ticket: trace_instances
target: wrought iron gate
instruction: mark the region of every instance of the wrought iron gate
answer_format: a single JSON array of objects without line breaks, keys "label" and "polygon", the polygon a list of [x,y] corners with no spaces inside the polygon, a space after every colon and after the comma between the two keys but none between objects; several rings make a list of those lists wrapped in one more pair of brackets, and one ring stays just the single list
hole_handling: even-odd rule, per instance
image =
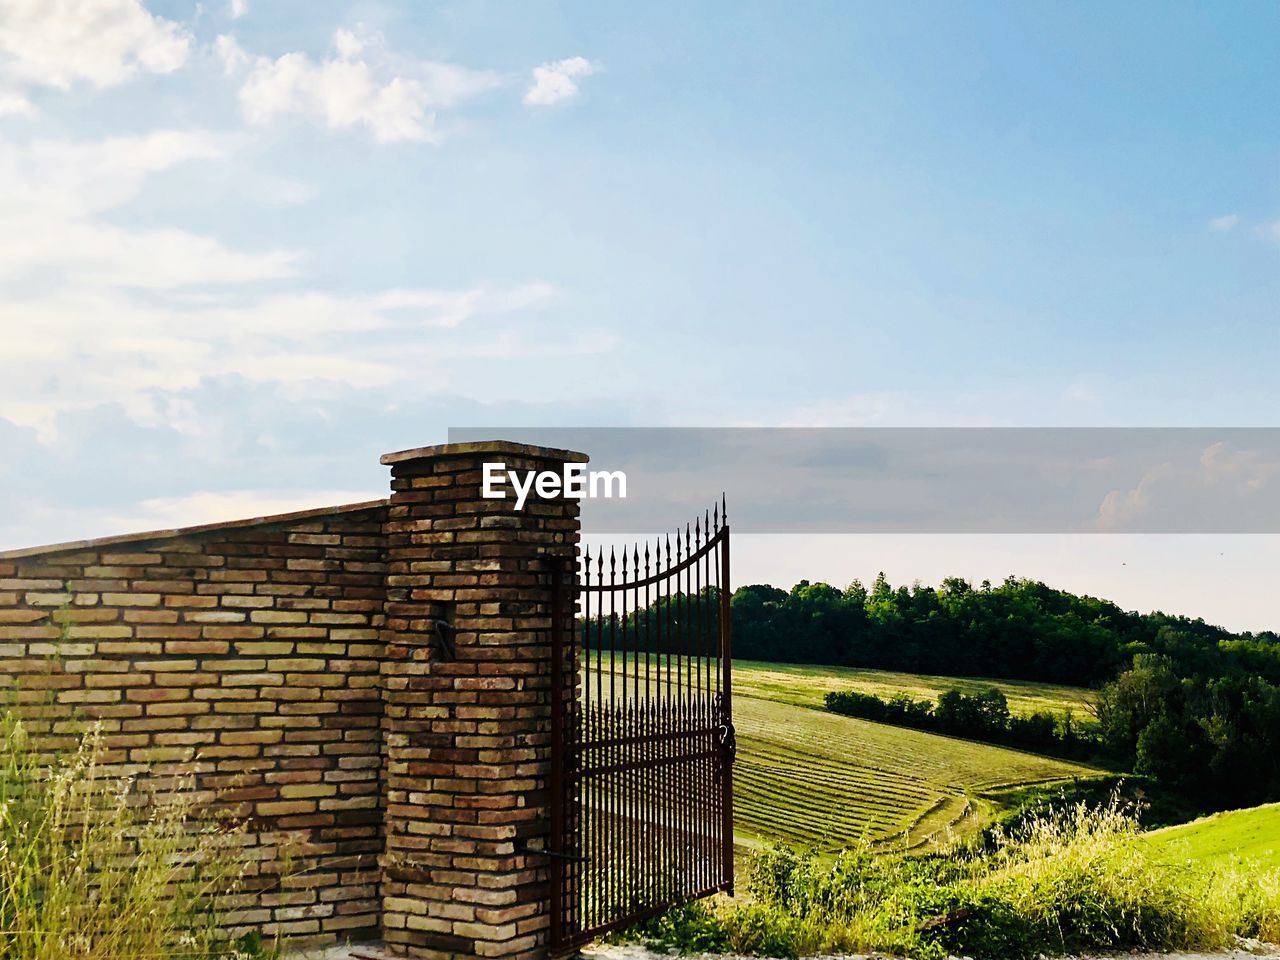
[{"label": "wrought iron gate", "polygon": [[[579,558],[577,577],[559,576],[553,613],[552,890],[551,940],[553,953],[565,953],[598,936],[658,914],[682,902],[733,889],[732,771],[735,743],[731,709],[729,531],[722,505],[673,538],[624,551],[588,551]],[[575,592],[578,601],[572,634],[564,604]]]}]

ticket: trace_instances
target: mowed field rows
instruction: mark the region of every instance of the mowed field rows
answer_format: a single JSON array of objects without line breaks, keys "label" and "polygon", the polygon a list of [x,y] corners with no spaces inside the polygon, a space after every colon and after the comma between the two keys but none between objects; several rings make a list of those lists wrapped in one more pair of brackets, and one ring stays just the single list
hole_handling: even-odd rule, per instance
[{"label": "mowed field rows", "polygon": [[[736,841],[741,850],[755,849],[778,840],[833,849],[865,839],[888,848],[915,849],[957,833],[973,831],[988,821],[997,806],[989,794],[1005,789],[1105,775],[1103,770],[1030,753],[836,715],[823,710],[822,697],[830,690],[860,689],[888,696],[896,692],[935,696],[950,686],[979,687],[988,682],[839,668],[733,661],[734,719],[739,744],[735,772]],[[696,668],[668,669],[656,659],[637,664],[635,658],[619,654],[611,665],[607,655],[599,665],[593,660],[585,675],[603,681],[607,691],[610,672],[625,698],[638,675],[643,689]],[[1048,685],[992,682],[1023,709],[1059,710],[1088,702],[1089,690]],[[621,689],[624,669],[629,678],[626,693]]]},{"label": "mowed field rows", "polygon": [[951,831],[966,832],[986,822],[992,805],[983,795],[1000,789],[1100,775],[1097,769],[1028,753],[835,715],[826,712],[746,695],[739,689],[734,703],[739,745],[735,780],[738,845],[751,848],[777,839],[835,849],[863,839],[908,850],[943,838]]}]

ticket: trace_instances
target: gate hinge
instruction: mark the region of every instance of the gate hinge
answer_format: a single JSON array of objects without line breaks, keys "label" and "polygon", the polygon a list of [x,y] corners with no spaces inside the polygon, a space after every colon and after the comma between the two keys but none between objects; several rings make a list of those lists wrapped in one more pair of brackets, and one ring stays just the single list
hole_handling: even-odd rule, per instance
[{"label": "gate hinge", "polygon": [[736,739],[736,731],[731,721],[726,721],[721,723],[717,729],[717,733],[718,743],[720,747],[732,760],[736,755],[737,744]]},{"label": "gate hinge", "polygon": [[536,855],[568,861],[584,863],[590,861],[587,857],[563,853],[558,851],[532,847],[527,842],[519,841],[514,844],[515,853],[523,855]]}]

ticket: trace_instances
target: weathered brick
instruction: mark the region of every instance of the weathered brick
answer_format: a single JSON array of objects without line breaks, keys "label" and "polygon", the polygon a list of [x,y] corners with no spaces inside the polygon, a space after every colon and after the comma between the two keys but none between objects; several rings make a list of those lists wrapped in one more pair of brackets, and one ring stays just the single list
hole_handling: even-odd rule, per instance
[{"label": "weathered brick", "polygon": [[[48,712],[44,728],[62,749],[74,744],[77,713],[104,720],[110,769],[138,778],[139,791],[164,794],[164,778],[190,768],[201,797],[248,824],[246,888],[235,894],[232,924],[331,942],[346,933],[374,934],[428,956],[534,957],[546,944],[545,868],[512,857],[511,840],[545,818],[546,715],[547,597],[532,562],[550,549],[575,550],[576,504],[539,501],[524,512],[479,498],[481,454],[445,451],[393,466],[391,503],[369,509],[238,524],[0,561],[0,672],[26,677],[21,705]],[[422,637],[450,603],[463,655],[456,664],[434,661]],[[299,880],[281,888],[277,877],[293,844],[306,867]],[[420,865],[411,884],[398,882],[392,866],[399,856]],[[518,457],[525,469],[551,462]]]}]

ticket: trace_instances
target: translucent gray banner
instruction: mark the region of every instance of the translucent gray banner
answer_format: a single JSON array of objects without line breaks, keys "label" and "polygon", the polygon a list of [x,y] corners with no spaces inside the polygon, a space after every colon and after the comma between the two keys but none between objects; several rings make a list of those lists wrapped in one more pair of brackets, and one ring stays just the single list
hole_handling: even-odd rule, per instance
[{"label": "translucent gray banner", "polygon": [[501,439],[572,449],[591,455],[590,470],[624,471],[627,478],[627,498],[583,500],[584,527],[592,533],[636,533],[668,530],[701,513],[724,493],[733,530],[751,533],[1280,533],[1280,428],[451,428],[450,442]]}]

